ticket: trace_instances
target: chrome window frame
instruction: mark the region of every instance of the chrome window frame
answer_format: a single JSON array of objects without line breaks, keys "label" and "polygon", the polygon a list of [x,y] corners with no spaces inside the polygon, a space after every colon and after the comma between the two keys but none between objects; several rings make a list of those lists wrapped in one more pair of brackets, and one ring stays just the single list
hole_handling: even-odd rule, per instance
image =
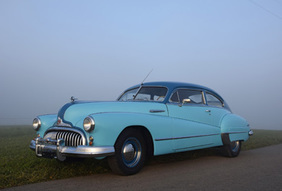
[{"label": "chrome window frame", "polygon": [[[224,101],[220,98],[211,92],[209,91],[205,91],[205,93],[206,105],[210,106],[209,107],[224,108],[225,108]],[[209,105],[206,97],[207,95],[208,94],[209,94],[213,96],[218,99],[221,103],[222,107],[220,107],[213,105]]]},{"label": "chrome window frame", "polygon": [[[181,104],[179,95],[178,90],[183,90],[196,91],[201,92],[202,96],[202,103],[191,103],[189,104],[198,105],[207,105],[206,102],[205,94],[204,90],[200,89],[186,88],[175,88],[177,89],[173,90],[169,98],[168,103]],[[177,93],[177,95],[179,102],[173,102],[171,99],[171,98],[176,91]],[[190,103],[187,103],[185,104],[184,105],[188,104],[187,105]]]}]

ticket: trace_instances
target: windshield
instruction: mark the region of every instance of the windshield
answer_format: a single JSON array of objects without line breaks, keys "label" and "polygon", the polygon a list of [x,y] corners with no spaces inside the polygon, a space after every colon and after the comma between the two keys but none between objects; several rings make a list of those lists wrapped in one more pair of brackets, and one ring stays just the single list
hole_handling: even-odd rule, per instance
[{"label": "windshield", "polygon": [[165,97],[167,93],[167,88],[163,87],[141,87],[141,89],[137,88],[126,91],[118,100],[119,101],[147,101],[160,102],[164,101]]}]

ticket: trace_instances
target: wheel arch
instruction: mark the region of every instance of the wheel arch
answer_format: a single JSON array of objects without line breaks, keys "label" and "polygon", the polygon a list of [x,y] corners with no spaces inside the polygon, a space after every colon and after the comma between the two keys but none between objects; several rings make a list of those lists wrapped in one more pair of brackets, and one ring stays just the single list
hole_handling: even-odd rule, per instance
[{"label": "wheel arch", "polygon": [[231,141],[230,138],[230,134],[228,133],[222,133],[221,136],[221,140],[222,138],[223,145],[230,145],[231,143],[231,142],[235,141],[239,141],[243,142],[246,141],[242,138],[239,138]]},{"label": "wheel arch", "polygon": [[143,137],[146,145],[147,151],[146,155],[149,159],[152,155],[153,156],[154,151],[154,147],[153,140],[152,136],[150,132],[145,126],[137,125],[131,125],[133,126],[128,126],[121,131],[115,142],[115,145],[117,141],[122,134],[129,129],[133,129],[139,132]]}]

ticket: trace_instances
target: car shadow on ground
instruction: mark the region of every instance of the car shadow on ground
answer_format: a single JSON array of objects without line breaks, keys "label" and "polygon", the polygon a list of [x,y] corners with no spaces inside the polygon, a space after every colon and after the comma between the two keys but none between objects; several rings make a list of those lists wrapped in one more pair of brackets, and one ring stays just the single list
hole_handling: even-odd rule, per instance
[{"label": "car shadow on ground", "polygon": [[165,155],[155,156],[151,157],[147,162],[146,165],[151,165],[167,163],[184,161],[185,160],[193,160],[204,157],[211,156],[220,156],[224,157],[224,155],[221,149],[221,148],[216,147],[218,148],[210,148],[198,150],[182,152],[178,153],[169,154]]}]

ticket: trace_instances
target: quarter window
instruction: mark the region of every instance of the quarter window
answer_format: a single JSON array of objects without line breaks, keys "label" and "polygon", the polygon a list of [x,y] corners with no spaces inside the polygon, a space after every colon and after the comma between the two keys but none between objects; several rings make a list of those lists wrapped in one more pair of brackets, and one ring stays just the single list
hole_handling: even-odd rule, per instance
[{"label": "quarter window", "polygon": [[211,106],[219,107],[223,107],[224,106],[222,101],[215,96],[209,93],[206,93],[207,104]]},{"label": "quarter window", "polygon": [[183,89],[179,89],[175,92],[174,92],[170,99],[170,102],[181,103],[182,103],[184,99],[188,100],[188,101],[184,103],[199,104],[203,104],[203,96],[202,91],[194,90]]}]

